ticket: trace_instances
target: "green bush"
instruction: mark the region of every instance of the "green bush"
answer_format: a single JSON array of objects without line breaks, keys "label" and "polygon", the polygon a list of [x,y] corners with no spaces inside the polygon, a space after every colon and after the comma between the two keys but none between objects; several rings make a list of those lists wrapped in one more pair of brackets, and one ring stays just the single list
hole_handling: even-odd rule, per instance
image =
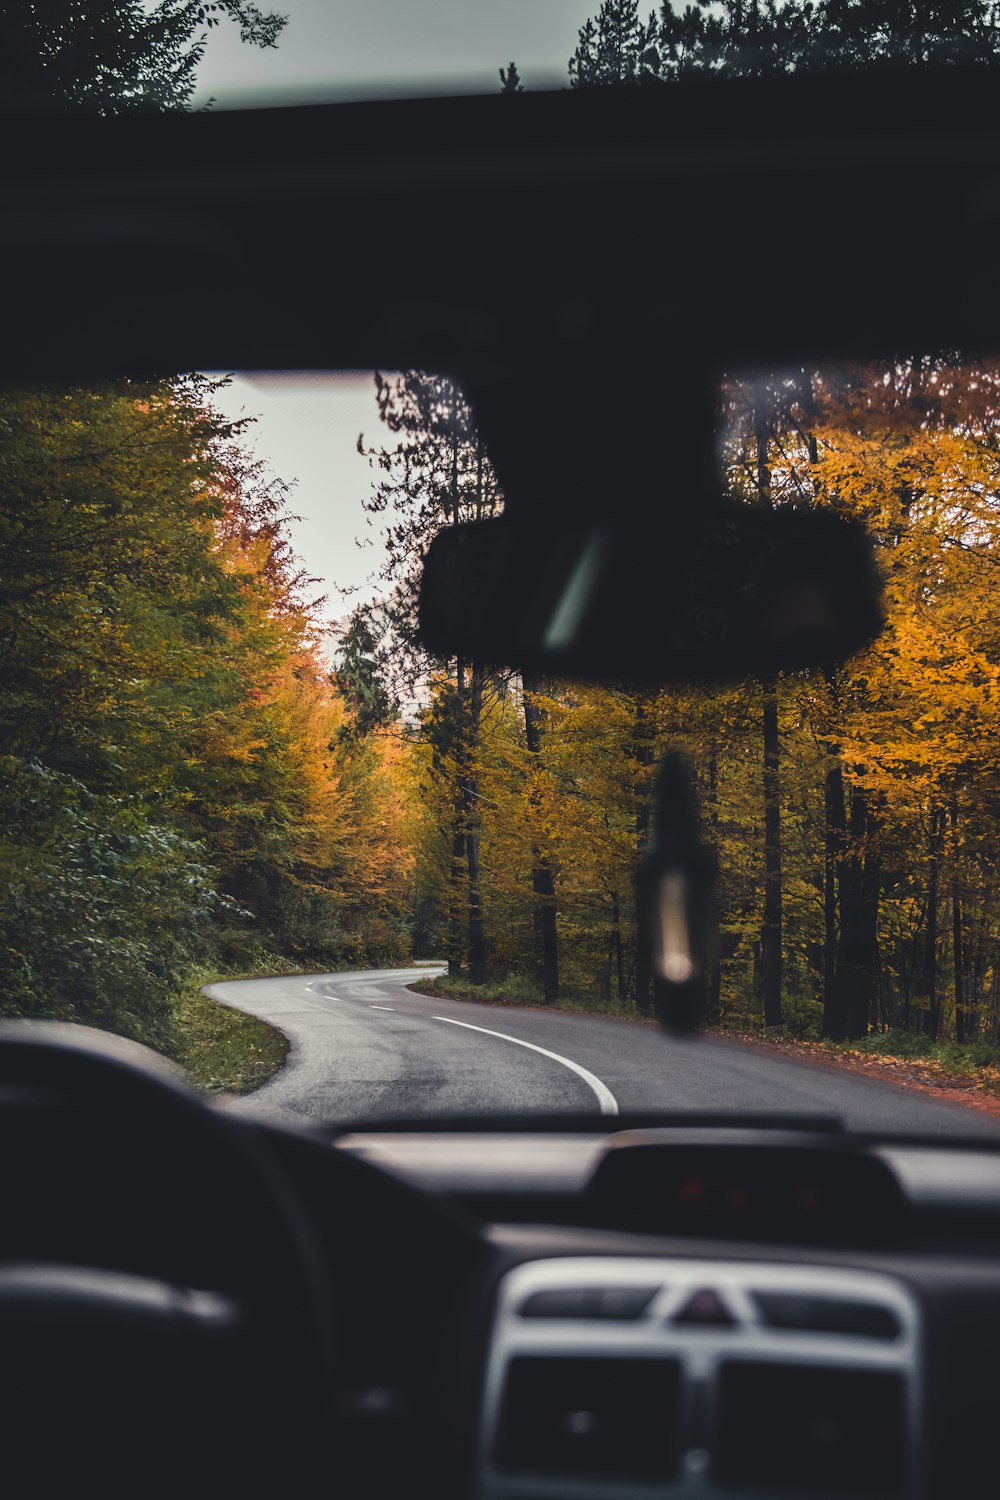
[{"label": "green bush", "polygon": [[782,1030],[788,1036],[797,1040],[818,1040],[822,1030],[823,1007],[821,1001],[802,995],[785,995],[782,1000]]},{"label": "green bush", "polygon": [[73,778],[33,761],[22,763],[6,758],[0,786],[0,1012],[84,1021],[153,1042],[170,1028],[169,1001],[192,965],[209,952],[215,920],[221,912],[238,910],[216,894],[209,872],[199,860],[199,847],[156,822],[137,800],[93,793]]}]

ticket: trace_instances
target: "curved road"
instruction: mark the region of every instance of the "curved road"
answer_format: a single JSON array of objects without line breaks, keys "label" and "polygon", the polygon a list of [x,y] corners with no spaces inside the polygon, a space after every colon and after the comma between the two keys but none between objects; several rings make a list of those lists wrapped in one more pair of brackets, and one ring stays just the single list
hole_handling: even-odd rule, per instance
[{"label": "curved road", "polygon": [[835,1113],[850,1129],[999,1136],[1000,1120],[876,1079],[779,1056],[739,1042],[710,1037],[681,1041],[664,1037],[653,1027],[591,1016],[448,1001],[414,993],[406,986],[435,971],[412,968],[225,982],[205,987],[211,997],[272,1023],[289,1037],[288,1063],[267,1083],[235,1106],[244,1111],[348,1122],[510,1112],[603,1112],[721,1110]]}]

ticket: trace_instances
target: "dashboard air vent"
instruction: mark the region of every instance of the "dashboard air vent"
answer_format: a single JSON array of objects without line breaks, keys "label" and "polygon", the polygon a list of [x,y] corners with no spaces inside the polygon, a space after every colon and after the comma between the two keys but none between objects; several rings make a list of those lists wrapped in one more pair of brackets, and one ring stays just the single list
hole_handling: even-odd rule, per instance
[{"label": "dashboard air vent", "polygon": [[680,1372],[676,1360],[561,1356],[520,1356],[509,1361],[494,1456],[497,1468],[593,1478],[655,1480],[669,1478],[678,1468],[677,1413]]},{"label": "dashboard air vent", "polygon": [[718,1367],[718,1426],[712,1474],[722,1485],[802,1496],[896,1497],[905,1493],[907,1471],[904,1382],[897,1372],[749,1360],[727,1360]]}]

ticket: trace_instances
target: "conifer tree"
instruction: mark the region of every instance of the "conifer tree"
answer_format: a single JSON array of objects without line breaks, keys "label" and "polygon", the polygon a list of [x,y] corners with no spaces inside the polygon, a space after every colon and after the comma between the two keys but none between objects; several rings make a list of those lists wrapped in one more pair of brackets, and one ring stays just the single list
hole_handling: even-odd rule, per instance
[{"label": "conifer tree", "polygon": [[524,91],[517,68],[516,63],[512,60],[506,69],[500,66],[499,73],[502,93],[510,94]]},{"label": "conifer tree", "polygon": [[644,19],[636,0],[605,0],[596,16],[584,22],[569,68],[572,87],[654,81],[667,82],[690,76],[749,77],[816,70],[857,72],[902,67],[996,67],[1000,58],[1000,7],[992,0],[957,0],[943,7],[928,0],[753,0],[719,0],[719,4],[677,7],[665,0]]},{"label": "conifer tree", "polygon": [[656,25],[652,17],[645,21],[640,17],[638,0],[604,0],[596,18],[588,19],[580,29],[577,47],[569,63],[570,83],[574,87],[614,84],[631,84],[656,75],[660,63],[655,49]]},{"label": "conifer tree", "polygon": [[484,664],[459,657],[446,664],[430,662],[417,645],[415,622],[415,602],[422,551],[441,525],[485,519],[500,512],[503,498],[468,404],[458,387],[447,378],[411,371],[392,378],[376,374],[376,393],[381,419],[399,440],[394,448],[367,448],[359,437],[359,450],[367,454],[379,479],[367,504],[372,516],[384,516],[388,558],[382,577],[391,590],[385,609],[405,679],[412,685],[423,674],[446,667],[450,685],[440,693],[439,711],[425,720],[426,733],[437,737],[439,769],[450,764],[453,783],[451,826],[451,906],[454,915],[459,909],[459,887],[465,881],[463,936],[456,919],[451,928],[450,957],[479,983],[486,979],[488,957],[481,888],[479,749],[483,710],[494,687]]},{"label": "conifer tree", "polygon": [[385,728],[399,719],[399,703],[386,686],[384,675],[384,664],[379,659],[379,649],[373,624],[373,611],[362,607],[353,611],[340,637],[336,655],[337,664],[331,679],[352,713],[343,733],[353,738],[366,736],[376,729]]}]

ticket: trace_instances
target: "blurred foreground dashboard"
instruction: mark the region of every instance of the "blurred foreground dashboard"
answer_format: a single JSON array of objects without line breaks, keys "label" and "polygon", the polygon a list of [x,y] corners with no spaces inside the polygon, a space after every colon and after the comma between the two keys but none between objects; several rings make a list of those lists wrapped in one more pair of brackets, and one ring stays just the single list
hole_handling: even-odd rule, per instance
[{"label": "blurred foreground dashboard", "polygon": [[266,1133],[311,1211],[335,1278],[346,1357],[343,1494],[389,1496],[419,1473],[436,1494],[499,1500],[728,1495],[904,1497],[977,1493],[992,1469],[992,1417],[1000,1392],[1000,1153],[979,1145],[857,1141],[820,1130],[655,1128],[605,1134],[384,1128],[340,1134],[333,1144],[270,1127]]}]

